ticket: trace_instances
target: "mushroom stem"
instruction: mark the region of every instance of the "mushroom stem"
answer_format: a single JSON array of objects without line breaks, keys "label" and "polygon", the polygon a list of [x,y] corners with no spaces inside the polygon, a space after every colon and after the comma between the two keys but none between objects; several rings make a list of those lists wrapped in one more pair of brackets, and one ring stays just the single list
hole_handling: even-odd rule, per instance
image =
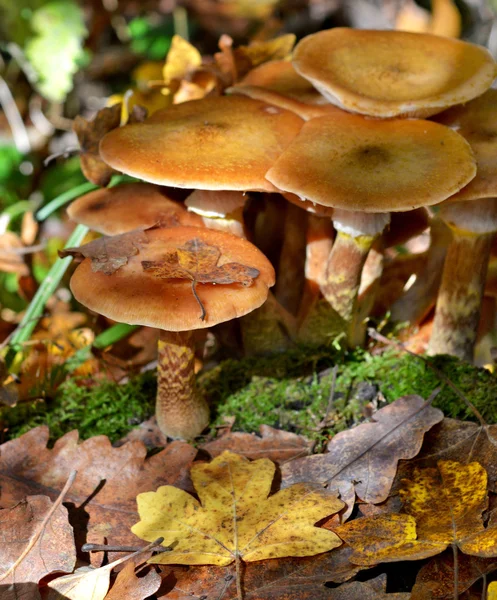
[{"label": "mushroom stem", "polygon": [[479,200],[465,201],[448,201],[441,205],[440,216],[452,228],[453,238],[448,249],[436,309],[432,335],[429,346],[429,354],[450,354],[472,362],[491,247],[497,231],[497,198],[484,198]]},{"label": "mushroom stem", "polygon": [[158,385],[156,403],[156,417],[159,428],[166,436],[176,439],[191,439],[200,434],[209,422],[209,410],[206,401],[198,392],[196,387],[194,366],[195,358],[194,338],[192,332],[170,332],[161,330],[158,345]]},{"label": "mushroom stem", "polygon": [[440,218],[433,218],[430,229],[430,244],[426,254],[426,259],[424,263],[415,273],[416,279],[411,287],[397,300],[391,305],[391,317],[394,322],[408,322],[414,325],[420,324],[428,314],[435,304],[442,277],[443,267],[451,237],[450,230]]},{"label": "mushroom stem", "polygon": [[333,223],[338,232],[328,260],[323,283],[320,287],[324,297],[349,327],[348,338],[352,341],[354,328],[353,321],[357,306],[357,301],[363,267],[369,252],[375,240],[389,222],[390,218],[388,213],[367,214],[354,211],[336,210],[333,216]]},{"label": "mushroom stem", "polygon": [[473,235],[462,232],[455,232],[453,240],[447,253],[440,290],[437,303],[432,335],[429,346],[429,354],[450,354],[468,361],[472,361],[478,326],[487,266],[494,234]]}]

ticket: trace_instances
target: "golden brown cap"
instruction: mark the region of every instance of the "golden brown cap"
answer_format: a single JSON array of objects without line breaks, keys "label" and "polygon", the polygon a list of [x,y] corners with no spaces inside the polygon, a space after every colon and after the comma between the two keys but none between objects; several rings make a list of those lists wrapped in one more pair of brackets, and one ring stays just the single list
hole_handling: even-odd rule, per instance
[{"label": "golden brown cap", "polygon": [[437,121],[454,129],[468,141],[475,155],[477,164],[477,173],[474,179],[450,200],[474,200],[482,198],[497,197],[497,89],[490,89],[483,95],[462,106],[455,107],[437,116]]},{"label": "golden brown cap", "polygon": [[[274,285],[274,270],[267,258],[252,244],[231,234],[203,228],[191,227],[175,227],[148,230],[144,233],[148,242],[140,244],[137,255],[127,256],[127,262],[111,275],[100,272],[92,272],[91,259],[87,258],[78,266],[72,277],[70,285],[75,298],[90,309],[114,320],[130,324],[144,325],[170,331],[185,331],[204,328],[247,314],[262,305],[267,298],[268,288]],[[193,293],[191,278],[161,278],[151,269],[145,270],[143,263],[147,265],[163,261],[179,250],[183,252],[194,243],[202,252],[206,244],[213,269],[234,262],[259,272],[247,285],[233,283],[225,285],[209,283],[197,283],[196,291],[205,311],[205,319],[201,320],[201,309]],[[204,260],[204,254],[186,257],[190,260]]]},{"label": "golden brown cap", "polygon": [[100,152],[103,159],[115,169],[153,183],[185,188],[274,191],[274,187],[263,177],[267,170],[301,128],[303,121],[294,113],[242,96],[208,98],[181,104],[157,112],[144,122],[124,127],[104,137],[100,145]]},{"label": "golden brown cap", "polygon": [[456,104],[466,102],[480,95],[490,87],[497,73],[496,65],[491,55],[485,48],[465,42],[429,34],[396,31],[358,30],[343,28],[335,28],[304,37],[296,47],[293,60],[295,68],[300,74],[311,81],[315,87],[333,103],[345,110],[385,118],[400,116],[427,117]]},{"label": "golden brown cap", "polygon": [[340,110],[332,104],[307,80],[296,72],[292,64],[287,61],[271,61],[251,70],[243,80],[227,90],[228,93],[242,94],[294,112],[305,120],[329,114]]},{"label": "golden brown cap", "polygon": [[106,235],[118,235],[141,227],[146,228],[159,224],[163,226],[175,226],[179,225],[194,226],[202,226],[202,220],[196,215],[191,213],[181,204],[170,199],[155,185],[144,183],[126,183],[114,187],[96,190],[81,197],[72,203],[67,210],[69,217],[74,221]]},{"label": "golden brown cap", "polygon": [[306,122],[299,134],[267,173],[268,179],[281,190],[290,192],[316,203],[341,209],[370,212],[405,211],[438,203],[457,192],[475,176],[476,168],[470,145],[451,129],[432,122],[419,120],[401,120],[379,121],[343,112],[332,117],[322,117]]}]

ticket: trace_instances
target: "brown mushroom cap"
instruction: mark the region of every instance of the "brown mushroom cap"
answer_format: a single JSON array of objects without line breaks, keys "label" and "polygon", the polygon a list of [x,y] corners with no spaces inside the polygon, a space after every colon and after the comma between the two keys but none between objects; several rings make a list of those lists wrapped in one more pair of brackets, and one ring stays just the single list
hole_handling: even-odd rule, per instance
[{"label": "brown mushroom cap", "polygon": [[396,31],[358,30],[343,28],[335,28],[304,37],[296,47],[293,60],[296,71],[311,81],[315,87],[333,103],[348,111],[385,118],[403,115],[423,117],[435,114],[453,105],[466,102],[480,95],[490,87],[497,73],[496,65],[491,55],[485,48],[469,43],[429,34]]},{"label": "brown mushroom cap", "polygon": [[475,176],[476,168],[470,145],[451,129],[429,121],[409,120],[378,121],[347,113],[341,113],[331,117],[322,117],[306,122],[300,133],[278,159],[265,176],[281,190],[288,191],[313,202],[346,210],[369,212],[405,211],[440,202],[458,191]]},{"label": "brown mushroom cap", "polygon": [[263,177],[267,170],[301,128],[303,121],[294,113],[243,96],[227,96],[204,99],[180,104],[157,112],[144,122],[120,128],[104,137],[100,145],[100,153],[103,160],[117,170],[157,184],[188,188],[236,190],[274,191],[274,187]]},{"label": "brown mushroom cap", "polygon": [[474,200],[482,198],[497,197],[497,89],[490,89],[483,95],[462,106],[455,107],[437,116],[436,121],[454,129],[468,141],[475,154],[477,165],[477,173],[474,179],[449,200]]},{"label": "brown mushroom cap", "polygon": [[110,188],[105,188],[93,191],[79,198],[68,207],[67,212],[70,218],[77,223],[83,224],[96,231],[106,235],[118,235],[142,227],[151,227],[157,224],[168,226],[182,225],[191,226],[202,226],[201,218],[191,213],[181,204],[170,199],[155,185],[144,183],[127,183]]},{"label": "brown mushroom cap", "polygon": [[[267,258],[252,244],[231,234],[203,228],[191,227],[175,227],[145,231],[149,243],[140,247],[138,254],[130,257],[127,263],[110,276],[99,272],[92,272],[90,259],[85,259],[75,270],[70,283],[71,289],[76,299],[92,310],[117,321],[131,324],[144,325],[169,331],[186,331],[205,328],[242,316],[261,306],[267,298],[268,288],[274,285],[274,270]],[[219,285],[211,284],[197,284],[197,292],[206,310],[205,320],[201,321],[199,305],[193,296],[191,280],[158,278],[143,270],[142,261],[159,261],[168,253],[196,238],[218,248],[221,254],[218,266],[232,262],[236,262],[257,269],[259,273],[250,286],[245,287],[240,284]]]},{"label": "brown mushroom cap", "polygon": [[341,110],[332,104],[306,79],[298,74],[291,63],[287,61],[271,61],[251,70],[241,81],[227,90],[228,93],[242,94],[294,112],[306,120]]}]

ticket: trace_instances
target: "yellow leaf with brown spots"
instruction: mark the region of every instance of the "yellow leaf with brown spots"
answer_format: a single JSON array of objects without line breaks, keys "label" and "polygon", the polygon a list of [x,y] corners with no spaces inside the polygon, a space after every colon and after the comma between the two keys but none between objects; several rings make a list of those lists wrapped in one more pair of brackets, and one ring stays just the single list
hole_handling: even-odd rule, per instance
[{"label": "yellow leaf with brown spots", "polygon": [[296,484],[269,496],[275,469],[275,464],[266,458],[251,462],[239,455],[226,451],[208,464],[195,464],[191,470],[191,478],[201,502],[184,491],[172,486],[162,486],[157,491],[139,494],[137,498],[140,521],[132,527],[133,533],[145,541],[164,537],[163,546],[172,546],[172,551],[154,556],[149,562],[164,564],[201,564],[228,565],[238,557],[247,562],[292,556],[309,556],[328,551],[340,545],[340,540],[333,532],[313,526],[316,522],[339,511],[345,505],[318,485],[308,484]]},{"label": "yellow leaf with brown spots", "polygon": [[464,464],[453,461],[439,461],[437,468],[416,469],[411,480],[403,480],[404,487],[399,491],[404,504],[402,514],[381,515],[370,518],[357,519],[334,530],[353,547],[355,552],[350,561],[363,565],[404,560],[415,560],[438,554],[454,543],[464,554],[483,557],[497,556],[497,524],[491,520],[487,529],[483,525],[482,513],[487,507],[487,472],[478,462]]}]

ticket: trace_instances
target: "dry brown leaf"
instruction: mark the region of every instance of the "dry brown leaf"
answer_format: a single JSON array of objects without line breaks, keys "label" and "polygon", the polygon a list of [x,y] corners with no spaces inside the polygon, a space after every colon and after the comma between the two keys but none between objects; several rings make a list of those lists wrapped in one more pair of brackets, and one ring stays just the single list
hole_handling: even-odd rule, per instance
[{"label": "dry brown leaf", "polygon": [[372,421],[339,433],[330,441],[326,453],[292,461],[282,466],[282,485],[287,486],[297,482],[318,481],[327,485],[331,493],[339,492],[342,500],[346,503],[348,508],[345,516],[349,516],[354,504],[356,494],[363,501],[376,504],[386,500],[396,473],[398,460],[415,457],[422,444],[424,434],[443,418],[443,412],[432,407],[419,396],[404,396],[373,414]]},{"label": "dry brown leaf", "polygon": [[[411,600],[454,600],[454,582],[455,578],[454,567],[454,557],[451,549],[435,557],[421,568],[416,578],[416,582],[411,593]],[[497,559],[484,559],[458,553],[458,590],[460,594],[468,589],[477,581],[493,571],[497,570]]]},{"label": "dry brown leaf", "polygon": [[24,248],[23,243],[17,234],[7,231],[0,235],[0,272],[13,273],[20,275],[29,275],[29,270],[22,255],[15,251]]},{"label": "dry brown leaf", "polygon": [[[2,543],[0,545],[0,596],[2,600],[33,599],[38,597],[38,582],[47,575],[57,572],[72,572],[76,561],[76,552],[73,531],[68,519],[68,510],[63,506],[58,506],[50,517],[49,513],[54,505],[48,496],[34,495],[21,500],[14,506],[0,510],[0,527]],[[28,547],[31,542],[32,548]]]},{"label": "dry brown leaf", "polygon": [[[349,558],[351,554],[351,547],[341,547],[330,552],[313,557],[299,558],[284,558],[248,563],[244,566],[243,577],[244,599],[249,600],[260,598],[283,599],[287,593],[292,593],[294,598],[305,598],[299,595],[306,591],[312,594],[311,598],[318,599],[320,593],[328,593],[323,586],[327,582],[342,583],[354,576],[361,568],[350,563]],[[234,565],[223,568],[212,566],[174,568],[166,579],[173,589],[163,596],[159,596],[159,600],[185,600],[204,596],[218,600],[237,600],[236,581],[236,571]]]},{"label": "dry brown leaf", "polygon": [[196,455],[196,449],[183,442],[173,442],[160,452],[147,459],[145,446],[139,442],[129,442],[118,448],[112,447],[107,437],[99,436],[78,443],[78,433],[74,431],[65,435],[57,441],[52,449],[47,448],[49,433],[47,427],[39,427],[14,440],[7,442],[0,447],[0,476],[2,483],[0,494],[0,507],[10,506],[36,491],[54,498],[62,488],[72,470],[78,470],[78,477],[66,497],[70,508],[71,522],[75,524],[75,532],[77,548],[85,542],[101,542],[104,536],[117,545],[137,545],[137,540],[129,528],[139,519],[136,510],[136,494],[171,483],[181,487],[188,476],[187,470]]},{"label": "dry brown leaf", "polygon": [[111,275],[116,272],[119,268],[127,264],[129,258],[134,255],[138,254],[140,247],[147,243],[147,237],[143,230],[139,229],[131,232],[113,236],[103,236],[82,246],[74,248],[67,248],[59,251],[59,256],[63,258],[71,255],[76,261],[81,261],[85,258],[91,258],[91,267],[93,272],[101,272],[107,275]]},{"label": "dry brown leaf", "polygon": [[159,279],[189,279],[192,283],[192,291],[201,309],[201,321],[205,318],[205,309],[196,291],[197,283],[227,284],[238,283],[249,287],[260,272],[256,269],[239,263],[226,263],[220,266],[217,265],[222,253],[216,246],[207,244],[200,239],[194,238],[172,252],[167,253],[161,261],[142,261],[143,269]]},{"label": "dry brown leaf", "polygon": [[260,436],[253,434],[238,432],[225,431],[216,439],[201,445],[200,448],[206,451],[214,458],[226,450],[230,450],[251,459],[268,458],[274,462],[281,463],[297,458],[309,455],[312,450],[313,443],[303,436],[273,428],[267,425],[260,425]]},{"label": "dry brown leaf", "polygon": [[128,562],[122,571],[120,571],[105,600],[143,600],[154,594],[159,588],[161,584],[161,576],[155,570],[151,569],[143,576],[138,577],[135,573],[135,566],[133,562]]},{"label": "dry brown leaf", "polygon": [[80,158],[82,171],[87,179],[94,184],[102,187],[107,185],[115,171],[110,167],[100,158],[99,151],[99,143],[106,133],[120,126],[121,118],[121,103],[101,109],[96,115],[93,120],[89,121],[78,115],[74,120],[73,129],[77,136],[81,149]]},{"label": "dry brown leaf", "polygon": [[401,486],[401,479],[409,478],[414,468],[431,467],[436,466],[438,460],[452,460],[467,463],[475,461],[481,464],[487,470],[489,490],[497,493],[497,425],[490,425],[480,426],[475,423],[446,418],[442,422],[436,425],[426,436],[419,455],[413,460],[401,464],[395,480],[394,490]]}]

